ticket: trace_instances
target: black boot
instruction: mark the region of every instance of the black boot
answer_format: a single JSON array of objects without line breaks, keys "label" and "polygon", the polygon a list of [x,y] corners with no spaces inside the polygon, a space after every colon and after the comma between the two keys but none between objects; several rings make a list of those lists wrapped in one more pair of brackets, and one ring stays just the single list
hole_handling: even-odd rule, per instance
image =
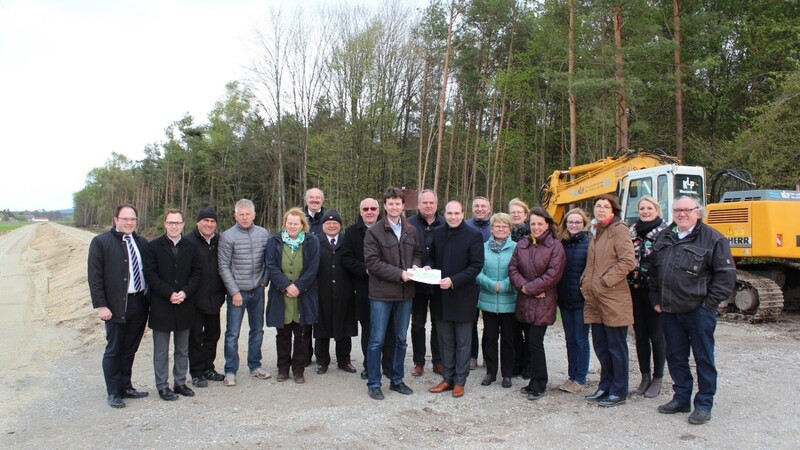
[{"label": "black boot", "polygon": [[650,385],[651,379],[651,374],[649,373],[642,373],[642,377],[641,382],[637,389],[633,393],[637,395],[642,395],[646,392],[649,385]]}]

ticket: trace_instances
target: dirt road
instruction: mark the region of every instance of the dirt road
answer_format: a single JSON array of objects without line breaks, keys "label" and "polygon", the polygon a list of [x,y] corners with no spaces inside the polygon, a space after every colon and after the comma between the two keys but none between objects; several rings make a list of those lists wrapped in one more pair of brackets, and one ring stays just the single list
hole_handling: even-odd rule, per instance
[{"label": "dirt road", "polygon": [[[100,364],[103,345],[102,327],[91,309],[85,280],[87,248],[92,234],[53,224],[30,225],[0,237],[0,329],[3,334],[0,355],[0,448],[192,448],[216,446],[227,448],[425,448],[796,448],[800,422],[800,391],[795,383],[800,372],[800,320],[792,315],[775,324],[757,325],[720,323],[717,332],[718,391],[712,421],[704,426],[688,425],[685,414],[666,416],[656,413],[655,406],[670,400],[669,386],[656,400],[633,397],[621,407],[602,409],[554,388],[565,379],[566,359],[563,336],[559,323],[549,329],[545,341],[551,385],[544,399],[532,403],[517,393],[524,381],[515,378],[513,389],[480,386],[481,368],[471,373],[464,398],[430,394],[425,390],[440,380],[429,372],[419,379],[406,378],[415,395],[402,396],[384,389],[387,399],[381,402],[367,398],[365,383],[357,377],[334,369],[324,376],[308,371],[306,385],[252,379],[242,370],[238,387],[224,387],[220,382],[196,391],[198,396],[165,403],[155,395],[152,365],[152,340],[147,332],[134,365],[134,386],[150,391],[150,398],[127,401],[128,408],[117,410],[107,407]],[[274,329],[265,331],[264,365],[275,374]],[[636,387],[638,372],[631,341],[631,386]],[[599,377],[597,362],[593,357],[589,385],[595,388]],[[354,341],[354,364],[360,366],[362,359],[358,344]]]}]

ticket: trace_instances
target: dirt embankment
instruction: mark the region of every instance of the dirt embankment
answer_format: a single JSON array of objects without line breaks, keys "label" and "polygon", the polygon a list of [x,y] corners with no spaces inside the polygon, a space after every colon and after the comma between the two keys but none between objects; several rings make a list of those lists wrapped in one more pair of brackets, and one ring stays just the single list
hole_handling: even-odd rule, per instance
[{"label": "dirt embankment", "polygon": [[[795,448],[800,426],[800,392],[795,385],[800,368],[800,320],[794,315],[782,317],[777,323],[758,325],[719,323],[716,335],[716,354],[719,382],[712,422],[700,427],[687,424],[686,415],[663,416],[654,409],[671,398],[671,386],[668,375],[665,391],[655,400],[632,396],[625,405],[605,410],[555,388],[567,377],[564,336],[559,323],[549,329],[545,338],[550,385],[545,398],[531,403],[517,392],[525,382],[516,377],[513,389],[479,385],[484,369],[471,372],[464,398],[430,394],[426,390],[441,379],[428,371],[420,378],[407,377],[405,381],[416,393],[407,397],[388,391],[388,380],[384,380],[385,401],[379,402],[368,399],[365,384],[358,376],[333,369],[323,376],[307,370],[307,384],[255,380],[245,373],[247,327],[241,332],[239,385],[229,388],[216,383],[174,403],[161,401],[153,390],[152,340],[146,332],[135,363],[133,381],[138,388],[150,391],[150,398],[129,401],[126,408],[115,411],[106,405],[101,366],[103,328],[91,308],[86,281],[86,259],[91,233],[52,224],[27,226],[0,237],[0,328],[4,332],[0,352],[0,399],[0,448],[192,448],[216,446],[228,448],[427,448]],[[275,329],[266,329],[263,347],[263,366],[275,373]],[[639,376],[634,344],[630,338],[631,384],[635,388]],[[589,377],[590,389],[596,388],[600,369],[593,356]],[[363,362],[357,339],[353,340],[352,361],[358,368]],[[224,362],[220,344],[216,364],[220,370]],[[412,367],[410,344],[405,367]]]}]

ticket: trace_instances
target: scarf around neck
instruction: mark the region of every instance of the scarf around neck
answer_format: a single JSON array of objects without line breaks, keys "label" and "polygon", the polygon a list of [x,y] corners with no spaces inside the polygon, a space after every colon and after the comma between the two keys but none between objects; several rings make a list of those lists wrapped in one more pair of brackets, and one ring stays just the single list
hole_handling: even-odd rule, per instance
[{"label": "scarf around neck", "polygon": [[292,239],[284,228],[281,232],[281,236],[283,243],[287,245],[293,251],[297,251],[304,241],[305,237],[305,231],[300,231],[297,237]]},{"label": "scarf around neck", "polygon": [[643,222],[639,219],[634,225],[635,231],[637,236],[642,239],[650,232],[656,228],[663,223],[663,218],[658,217],[650,222]]},{"label": "scarf around neck", "polygon": [[496,253],[500,253],[500,252],[510,238],[510,236],[507,236],[502,242],[498,242],[494,237],[490,238],[489,243],[488,245],[490,250]]}]

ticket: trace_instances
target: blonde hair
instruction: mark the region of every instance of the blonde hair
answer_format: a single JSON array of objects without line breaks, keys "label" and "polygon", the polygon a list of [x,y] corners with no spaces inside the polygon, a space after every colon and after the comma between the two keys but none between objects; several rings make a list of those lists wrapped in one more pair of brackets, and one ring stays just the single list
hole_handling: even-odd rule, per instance
[{"label": "blonde hair", "polygon": [[658,216],[660,217],[662,215],[662,211],[660,206],[658,202],[654,197],[647,195],[641,197],[637,203],[637,210],[643,201],[646,201],[654,205],[656,211]]},{"label": "blonde hair", "polygon": [[509,201],[508,209],[510,210],[512,206],[518,206],[522,208],[523,208],[524,212],[525,212],[526,220],[529,219],[530,209],[527,204],[520,199],[519,198],[515,198]]},{"label": "blonde hair", "polygon": [[490,227],[494,226],[495,223],[504,223],[508,225],[510,229],[513,228],[513,222],[509,214],[501,212],[493,215],[490,219]]},{"label": "blonde hair", "polygon": [[590,220],[588,214],[580,208],[573,208],[568,211],[564,216],[564,218],[560,225],[558,229],[558,238],[562,240],[568,239],[572,236],[567,229],[567,220],[570,215],[576,214],[580,216],[584,224],[582,228],[583,231],[586,231],[590,223]]},{"label": "blonde hair", "polygon": [[282,222],[285,228],[286,221],[290,215],[298,216],[300,218],[302,226],[302,231],[306,233],[309,231],[309,225],[305,213],[298,207],[293,207],[286,212],[283,216],[283,220]]}]

